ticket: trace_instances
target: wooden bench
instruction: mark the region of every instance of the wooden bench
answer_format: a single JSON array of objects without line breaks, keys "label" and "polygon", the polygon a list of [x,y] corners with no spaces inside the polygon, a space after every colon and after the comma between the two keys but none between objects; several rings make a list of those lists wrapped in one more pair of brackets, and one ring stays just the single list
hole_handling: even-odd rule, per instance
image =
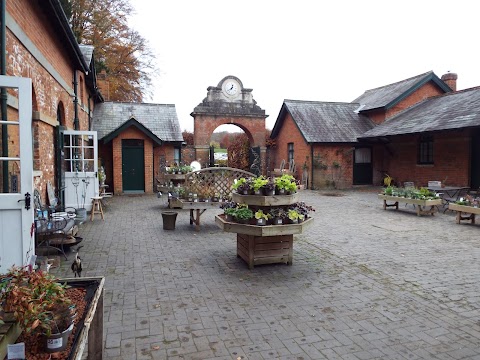
[{"label": "wooden bench", "polygon": [[[205,191],[205,189],[211,189],[214,193],[219,195],[220,199],[231,196],[231,189],[235,179],[253,177],[257,176],[255,174],[239,169],[227,167],[211,167],[198,170],[185,174],[185,180],[183,186],[187,193],[200,193]],[[190,210],[190,224],[195,224],[197,232],[200,228],[200,217],[208,208],[218,208],[223,202],[192,202],[182,199],[172,198],[169,202],[169,207],[175,207]]]}]

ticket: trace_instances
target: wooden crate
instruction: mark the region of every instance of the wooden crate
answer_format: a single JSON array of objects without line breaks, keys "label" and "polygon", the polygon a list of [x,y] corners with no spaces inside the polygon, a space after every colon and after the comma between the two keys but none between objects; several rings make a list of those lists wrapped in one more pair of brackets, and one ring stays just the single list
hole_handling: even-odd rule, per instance
[{"label": "wooden crate", "polygon": [[293,235],[262,236],[258,236],[243,234],[237,234],[237,256],[243,259],[248,265],[251,270],[256,265],[278,263],[285,263],[292,266],[293,260]]}]

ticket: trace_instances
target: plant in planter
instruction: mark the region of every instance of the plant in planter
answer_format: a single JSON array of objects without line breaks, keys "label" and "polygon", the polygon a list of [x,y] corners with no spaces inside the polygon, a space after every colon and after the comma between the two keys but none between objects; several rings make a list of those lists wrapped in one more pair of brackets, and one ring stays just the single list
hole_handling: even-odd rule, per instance
[{"label": "plant in planter", "polygon": [[282,208],[272,208],[269,212],[270,215],[273,220],[273,224],[275,225],[279,225],[283,224],[283,220],[285,219],[286,215],[286,213],[284,209]]},{"label": "plant in planter", "polygon": [[183,165],[185,166],[181,166],[180,169],[181,173],[186,174],[193,171],[192,167],[188,165]]},{"label": "plant in planter", "polygon": [[288,191],[290,191],[293,187],[294,186],[296,191],[296,185],[295,178],[291,175],[285,174],[280,177],[276,178],[275,179],[275,184],[278,194],[284,194]]},{"label": "plant in planter", "polygon": [[246,223],[255,216],[252,210],[248,208],[248,205],[243,204],[239,204],[236,209],[233,215],[232,215],[235,220],[236,221],[242,223]]},{"label": "plant in planter", "polygon": [[299,214],[296,210],[292,209],[289,209],[287,213],[288,218],[290,223],[298,223],[299,215]]},{"label": "plant in planter", "polygon": [[271,216],[269,213],[264,213],[262,209],[260,209],[255,212],[255,218],[257,221],[257,225],[262,225],[260,226],[266,225]]},{"label": "plant in planter", "polygon": [[242,178],[236,179],[232,185],[232,189],[236,191],[240,194],[242,194],[244,189],[245,188],[247,183],[247,179],[243,177]]},{"label": "plant in planter", "polygon": [[224,201],[220,207],[220,208],[224,210],[224,212],[227,221],[233,221],[233,215],[235,212],[237,207],[237,203],[232,201]]},{"label": "plant in planter", "polygon": [[394,191],[394,187],[392,186],[387,186],[384,190],[384,195],[387,195],[392,196]]},{"label": "plant in planter", "polygon": [[[48,337],[59,337],[55,334],[70,334],[73,327],[73,320],[76,314],[69,299],[66,295],[66,285],[62,285],[51,275],[42,271],[33,272],[29,271],[27,267],[14,267],[6,274],[0,276],[0,300],[3,310],[8,311],[12,311],[16,320],[23,331],[28,334],[33,332],[44,334],[48,342]],[[52,346],[46,345],[46,352],[60,351],[58,340]],[[64,341],[59,343],[65,346],[68,338]]]},{"label": "plant in planter", "polygon": [[267,182],[264,186],[264,194],[267,196],[273,196],[275,193],[275,182],[273,178],[269,178],[268,177]]},{"label": "plant in planter", "polygon": [[252,181],[252,188],[254,192],[255,195],[262,195],[263,193],[263,189],[268,182],[268,180],[263,176],[259,176]]},{"label": "plant in planter", "polygon": [[298,202],[291,205],[290,205],[289,209],[295,210],[298,212],[299,216],[299,220],[303,220],[309,217],[309,213],[316,211],[313,207],[308,205],[304,202]]}]

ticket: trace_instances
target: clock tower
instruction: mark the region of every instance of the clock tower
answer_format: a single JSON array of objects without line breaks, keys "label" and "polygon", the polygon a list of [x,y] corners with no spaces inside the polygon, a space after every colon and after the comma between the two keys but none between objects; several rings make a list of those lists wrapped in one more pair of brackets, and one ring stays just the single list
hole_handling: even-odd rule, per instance
[{"label": "clock tower", "polygon": [[204,164],[209,160],[209,149],[210,139],[213,132],[218,126],[225,124],[237,125],[245,132],[250,141],[250,147],[258,152],[252,157],[260,160],[255,164],[249,164],[253,167],[248,171],[255,172],[265,173],[266,148],[265,143],[265,136],[266,132],[265,123],[266,116],[265,111],[258,106],[252,95],[252,89],[245,88],[239,78],[230,75],[225,77],[219,82],[217,86],[209,86],[207,89],[207,95],[201,103],[195,107],[191,114],[194,118],[194,142],[196,157],[197,160]]}]

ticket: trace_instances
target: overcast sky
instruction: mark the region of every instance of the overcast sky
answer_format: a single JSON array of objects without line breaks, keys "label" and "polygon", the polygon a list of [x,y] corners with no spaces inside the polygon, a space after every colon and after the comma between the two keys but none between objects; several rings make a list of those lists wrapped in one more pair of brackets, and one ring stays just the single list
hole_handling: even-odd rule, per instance
[{"label": "overcast sky", "polygon": [[207,86],[216,86],[221,79],[228,75],[237,76],[246,88],[254,89],[252,94],[257,103],[268,115],[267,128],[273,128],[284,99],[343,102],[350,102],[367,90],[405,79],[432,70],[440,77],[448,71],[458,73],[457,89],[480,86],[479,12],[480,2],[475,0],[405,0],[401,1],[339,0],[300,0],[290,1],[244,0],[240,1],[212,0],[130,0],[136,11],[130,23],[149,43],[157,57],[158,75],[154,80],[153,97],[146,102],[175,104],[182,130],[193,131],[193,118],[189,114],[207,96]]}]

